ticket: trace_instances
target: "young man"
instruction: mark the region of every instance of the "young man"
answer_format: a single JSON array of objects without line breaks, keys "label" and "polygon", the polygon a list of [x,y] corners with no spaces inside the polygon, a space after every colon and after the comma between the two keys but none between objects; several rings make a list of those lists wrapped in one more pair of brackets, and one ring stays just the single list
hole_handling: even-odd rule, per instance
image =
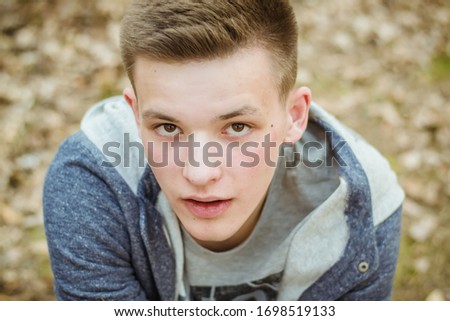
[{"label": "young man", "polygon": [[84,117],[80,131],[64,142],[48,172],[44,190],[45,224],[55,281],[55,291],[59,299],[94,300],[381,300],[390,298],[397,258],[403,193],[387,163],[372,147],[311,101],[310,89],[304,87],[294,88],[297,69],[297,33],[294,12],[287,1],[206,1],[141,0],[133,3],[123,21],[121,36],[122,57],[133,88],[124,89],[124,98],[115,97],[97,104]]}]

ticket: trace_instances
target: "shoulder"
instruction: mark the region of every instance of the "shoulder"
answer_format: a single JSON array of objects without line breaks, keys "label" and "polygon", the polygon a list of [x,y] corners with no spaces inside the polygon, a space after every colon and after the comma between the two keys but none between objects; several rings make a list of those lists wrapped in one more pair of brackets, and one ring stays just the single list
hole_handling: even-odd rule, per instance
[{"label": "shoulder", "polygon": [[[70,168],[74,169],[77,168],[80,170],[84,169],[93,172],[97,172],[96,168],[101,168],[101,164],[104,160],[101,154],[83,132],[78,131],[65,139],[60,145],[52,162],[50,165],[47,175],[47,180],[54,175],[59,176],[63,174],[64,168]],[[72,179],[76,179],[76,177],[72,177]]]},{"label": "shoulder", "polygon": [[[342,143],[347,145],[349,150],[367,178],[367,183],[358,187],[361,188],[369,188],[372,207],[373,219],[374,226],[376,226],[384,221],[401,206],[404,198],[404,193],[398,182],[396,175],[387,160],[381,154],[378,150],[371,145],[358,134],[340,122],[333,116],[314,103],[311,108],[311,113],[310,118],[323,124],[335,135],[339,137]],[[353,167],[356,165],[351,163],[342,165],[347,167],[343,169],[351,174],[358,171]]]},{"label": "shoulder", "polygon": [[44,190],[43,199],[45,209],[52,208],[54,204],[59,203],[68,205],[70,203],[76,208],[76,204],[80,204],[86,200],[92,203],[95,200],[102,200],[103,204],[113,203],[117,202],[117,195],[121,195],[125,194],[132,195],[131,191],[115,169],[106,167],[105,159],[100,151],[92,143],[83,132],[79,131],[69,137],[62,143],[49,167],[44,184]]}]

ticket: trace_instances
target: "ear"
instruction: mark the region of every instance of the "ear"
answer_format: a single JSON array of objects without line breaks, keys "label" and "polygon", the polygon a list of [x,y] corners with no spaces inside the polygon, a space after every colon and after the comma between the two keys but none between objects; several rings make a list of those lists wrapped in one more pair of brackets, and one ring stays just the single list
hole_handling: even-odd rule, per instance
[{"label": "ear", "polygon": [[288,99],[287,106],[286,105],[288,116],[288,127],[287,134],[284,141],[288,143],[294,143],[300,139],[306,129],[308,121],[308,114],[310,105],[312,98],[311,90],[306,87],[301,87],[291,92],[291,93]]},{"label": "ear", "polygon": [[124,97],[129,106],[132,108],[135,119],[136,124],[138,128],[139,133],[140,135],[140,123],[139,110],[138,105],[137,98],[133,89],[128,87],[124,89],[123,94]]}]

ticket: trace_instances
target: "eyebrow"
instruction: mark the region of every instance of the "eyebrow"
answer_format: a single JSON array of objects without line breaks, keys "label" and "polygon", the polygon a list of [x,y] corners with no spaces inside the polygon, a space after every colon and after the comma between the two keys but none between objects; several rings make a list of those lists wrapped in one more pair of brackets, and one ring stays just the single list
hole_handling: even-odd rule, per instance
[{"label": "eyebrow", "polygon": [[161,113],[150,109],[146,109],[148,110],[143,111],[142,115],[143,119],[145,119],[154,118],[163,120],[174,123],[179,123],[181,122],[177,119],[168,115]]},{"label": "eyebrow", "polygon": [[[235,117],[246,115],[256,115],[260,114],[259,109],[251,106],[244,106],[241,108],[226,114],[215,117],[214,121],[223,121],[231,119]],[[163,120],[174,123],[180,123],[182,122],[173,117],[151,109],[145,109],[142,114],[143,119],[155,118]]]},{"label": "eyebrow", "polygon": [[251,115],[260,114],[259,108],[258,110],[257,108],[250,106],[243,106],[243,107],[239,109],[223,115],[216,117],[215,121],[222,121],[230,119],[235,117],[247,115]]}]

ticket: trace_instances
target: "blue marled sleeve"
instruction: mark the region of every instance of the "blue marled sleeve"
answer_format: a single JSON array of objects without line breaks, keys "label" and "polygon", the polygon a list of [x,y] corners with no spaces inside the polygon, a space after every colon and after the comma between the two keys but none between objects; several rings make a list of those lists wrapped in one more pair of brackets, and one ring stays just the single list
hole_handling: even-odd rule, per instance
[{"label": "blue marled sleeve", "polygon": [[396,269],[398,257],[401,232],[401,219],[402,207],[399,207],[394,213],[376,227],[376,240],[379,259],[379,265],[377,271],[368,279],[340,298],[340,300],[365,300],[369,301],[376,300],[390,300],[392,293],[393,285],[393,281]]},{"label": "blue marled sleeve", "polygon": [[140,284],[136,278],[131,262],[129,237],[122,211],[114,193],[99,172],[97,167],[89,150],[85,148],[72,137],[67,140],[60,148],[46,176],[43,195],[44,221],[54,279],[55,292],[58,299],[63,300],[145,300],[146,296]]}]

